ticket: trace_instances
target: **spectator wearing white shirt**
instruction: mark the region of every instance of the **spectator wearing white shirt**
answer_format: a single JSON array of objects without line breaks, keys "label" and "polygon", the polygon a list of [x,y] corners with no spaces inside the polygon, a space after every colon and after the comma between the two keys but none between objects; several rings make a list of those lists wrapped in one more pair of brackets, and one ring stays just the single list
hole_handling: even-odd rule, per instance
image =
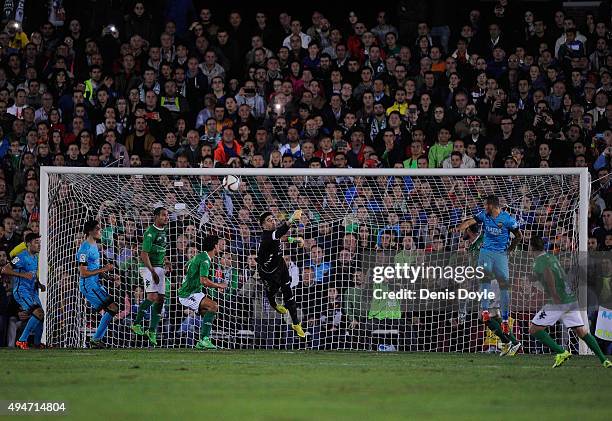
[{"label": "spectator wearing white shirt", "polygon": [[280,152],[282,156],[289,154],[295,159],[301,157],[301,148],[298,130],[294,127],[290,127],[287,132],[287,137],[288,143],[280,147]]},{"label": "spectator wearing white shirt", "polygon": [[221,65],[217,61],[217,54],[212,50],[206,51],[204,63],[201,63],[199,66],[203,73],[208,79],[209,86],[212,85],[212,80],[217,76],[225,79],[225,71]]},{"label": "spectator wearing white shirt", "polygon": [[27,107],[26,101],[27,99],[27,92],[23,89],[18,89],[16,92],[14,105],[13,105],[7,109],[7,113],[12,115],[19,119],[22,119],[23,108]]},{"label": "spectator wearing white shirt", "polygon": [[[42,96],[42,106],[35,111],[35,123],[43,121],[47,121],[49,118],[49,113],[53,107],[53,99],[54,101],[53,95],[49,92],[45,92]],[[61,110],[58,109],[58,110],[61,116]]]},{"label": "spectator wearing white shirt", "polygon": [[257,63],[256,56],[256,50],[263,49],[264,57],[264,63],[265,60],[274,56],[273,52],[264,46],[263,39],[258,35],[254,35],[251,39],[251,45],[252,49],[246,54],[246,63],[248,67],[255,62],[257,65],[262,63]]},{"label": "spectator wearing white shirt", "polygon": [[[566,43],[566,36],[565,31],[571,28],[576,28],[575,22],[572,18],[568,17],[564,21],[564,33],[556,40],[554,52],[554,57],[558,57],[559,50],[561,46]],[[575,40],[580,42],[584,45],[586,45],[588,39],[577,30],[576,29],[575,35],[576,33]]]},{"label": "spectator wearing white shirt", "polygon": [[310,36],[302,32],[302,28],[300,20],[293,20],[291,23],[291,34],[284,39],[283,44],[284,47],[291,48],[290,40],[292,35],[300,36],[302,46],[307,46],[310,44],[311,38]]},{"label": "spectator wearing white shirt", "polygon": [[[449,157],[445,159],[442,163],[442,168],[475,168],[476,164],[474,160],[465,153],[465,141],[458,139],[453,142],[453,151]],[[461,158],[459,164],[457,161],[457,153]]]}]

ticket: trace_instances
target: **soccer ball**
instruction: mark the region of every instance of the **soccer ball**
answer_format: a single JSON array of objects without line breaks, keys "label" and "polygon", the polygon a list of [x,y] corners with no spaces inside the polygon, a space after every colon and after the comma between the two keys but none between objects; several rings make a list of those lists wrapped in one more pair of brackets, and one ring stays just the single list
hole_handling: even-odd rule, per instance
[{"label": "soccer ball", "polygon": [[222,185],[223,185],[224,189],[231,192],[235,192],[239,190],[240,184],[240,180],[238,177],[231,175],[227,175],[229,176],[224,177]]}]

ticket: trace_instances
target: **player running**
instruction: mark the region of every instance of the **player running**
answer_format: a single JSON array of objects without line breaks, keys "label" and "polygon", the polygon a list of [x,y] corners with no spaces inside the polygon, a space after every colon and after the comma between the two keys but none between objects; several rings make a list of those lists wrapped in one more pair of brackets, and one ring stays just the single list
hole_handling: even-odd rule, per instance
[{"label": "player running", "polygon": [[90,339],[89,344],[91,348],[104,348],[105,346],[102,340],[112,319],[118,312],[118,306],[114,301],[113,297],[109,295],[104,287],[100,284],[99,279],[100,275],[110,272],[114,269],[114,265],[110,263],[100,268],[100,254],[97,243],[101,238],[101,229],[98,221],[94,220],[85,222],[83,230],[87,237],[78,249],[77,258],[80,276],[79,287],[80,290],[95,311],[100,312],[103,308],[105,311],[95,333]]},{"label": "player running", "polygon": [[556,322],[560,320],[566,328],[572,329],[577,336],[582,339],[597,356],[604,368],[611,368],[612,364],[604,355],[595,338],[584,325],[579,309],[578,303],[567,282],[567,277],[557,257],[545,251],[543,238],[533,235],[530,241],[531,250],[536,256],[534,262],[533,270],[534,280],[540,282],[543,287],[546,298],[546,302],[542,309],[536,314],[530,324],[529,330],[530,334],[557,353],[553,368],[559,367],[569,359],[572,354],[556,343],[550,336],[546,330],[547,327],[554,326]]},{"label": "player running", "polygon": [[[500,291],[501,326],[497,317],[491,317],[488,298],[483,298],[481,302],[483,322],[506,344],[512,341],[512,346],[507,348],[507,355],[515,355],[522,346],[514,337],[509,336],[510,331],[508,322],[510,297],[509,292],[510,281],[509,274],[508,254],[513,251],[522,237],[516,220],[500,208],[499,197],[490,194],[485,200],[485,209],[469,219],[461,223],[454,231],[462,232],[476,223],[481,223],[483,227],[483,239],[478,258],[478,266],[483,267],[485,275],[480,284],[480,291],[491,291],[491,279],[497,279]],[[510,242],[510,232],[514,236]]]},{"label": "player running", "polygon": [[35,344],[40,346],[44,323],[44,312],[38,294],[37,280],[38,264],[38,254],[40,250],[40,237],[36,234],[30,233],[25,236],[26,249],[20,252],[6,265],[2,269],[2,274],[12,276],[14,285],[13,290],[13,296],[24,312],[27,312],[30,316],[24,330],[19,339],[15,342],[17,347],[25,350],[29,348],[28,343],[28,338],[32,332],[35,336]]},{"label": "player running", "polygon": [[[289,312],[292,322],[291,327],[301,338],[305,337],[297,312],[297,308],[290,285],[291,279],[288,269],[280,250],[280,240],[289,230],[291,225],[301,219],[302,211],[297,209],[290,218],[288,222],[284,222],[277,227],[276,220],[271,212],[265,212],[259,216],[259,221],[263,231],[259,248],[257,254],[258,271],[261,279],[265,286],[267,299],[272,307],[280,314],[285,314]],[[279,290],[282,292],[284,305],[279,305],[276,301],[275,297]],[[289,237],[288,241],[292,242],[297,239]]]},{"label": "player running", "polygon": [[[166,253],[167,242],[166,229],[169,219],[168,211],[164,207],[159,207],[154,210],[154,223],[146,229],[141,249],[139,272],[144,281],[146,295],[144,299],[140,304],[138,308],[137,315],[131,328],[138,335],[146,335],[153,346],[157,346],[157,329],[164,303],[165,295],[165,276],[164,261]],[[145,312],[152,306],[152,312],[148,330],[143,333],[142,322]]]},{"label": "player running", "polygon": [[202,316],[202,320],[200,340],[195,345],[196,349],[217,349],[210,339],[210,335],[212,328],[212,323],[216,315],[218,308],[218,304],[206,295],[203,287],[223,290],[228,285],[220,283],[216,283],[211,280],[213,272],[211,267],[213,259],[217,252],[218,237],[214,235],[209,235],[203,241],[203,251],[192,258],[187,263],[186,275],[182,284],[178,291],[179,302],[184,306],[188,307]]}]

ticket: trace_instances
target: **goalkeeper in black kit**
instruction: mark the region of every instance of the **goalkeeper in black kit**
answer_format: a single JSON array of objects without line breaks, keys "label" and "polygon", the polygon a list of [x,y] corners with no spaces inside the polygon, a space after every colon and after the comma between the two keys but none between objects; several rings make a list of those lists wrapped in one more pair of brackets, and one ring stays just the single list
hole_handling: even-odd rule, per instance
[{"label": "goalkeeper in black kit", "polygon": [[[302,210],[296,210],[288,221],[284,222],[277,226],[277,222],[272,212],[265,212],[259,216],[259,222],[263,230],[257,256],[258,272],[265,287],[267,299],[272,307],[281,314],[289,312],[292,322],[291,327],[301,338],[305,337],[298,315],[293,293],[290,286],[291,280],[289,272],[281,252],[281,238],[289,231],[292,224],[299,221],[302,214]],[[275,297],[279,290],[282,292],[284,305],[277,304]],[[301,238],[288,237],[288,242],[302,242]]]}]

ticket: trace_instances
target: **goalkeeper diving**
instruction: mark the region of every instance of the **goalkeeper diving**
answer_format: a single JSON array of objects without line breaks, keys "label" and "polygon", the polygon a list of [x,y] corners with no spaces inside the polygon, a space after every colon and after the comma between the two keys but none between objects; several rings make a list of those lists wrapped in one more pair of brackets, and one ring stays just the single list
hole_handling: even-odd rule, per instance
[{"label": "goalkeeper diving", "polygon": [[545,305],[534,317],[530,324],[529,331],[536,339],[553,350],[556,354],[553,368],[559,367],[569,359],[572,354],[556,343],[548,333],[546,329],[560,320],[564,326],[572,330],[579,338],[583,340],[599,359],[603,367],[612,369],[612,364],[604,355],[595,338],[584,325],[576,298],[567,282],[567,277],[557,257],[546,252],[543,239],[538,236],[532,236],[530,241],[531,251],[535,256],[533,270],[534,280],[539,282],[543,287],[546,299]]},{"label": "goalkeeper diving", "polygon": [[[258,272],[265,287],[266,297],[271,307],[281,314],[289,313],[292,321],[291,327],[299,337],[305,337],[298,315],[296,303],[290,286],[291,282],[290,274],[281,252],[281,238],[289,232],[292,224],[299,222],[302,215],[302,210],[296,210],[288,220],[278,224],[274,215],[270,212],[265,212],[260,215],[259,221],[263,230],[257,256]],[[275,298],[280,289],[284,305],[278,304]],[[298,237],[287,237],[290,243],[296,242],[300,243],[302,239]]]},{"label": "goalkeeper diving", "polygon": [[[501,315],[501,320],[495,314],[492,318],[489,308],[489,298],[481,299],[482,319],[486,326],[498,336],[504,345],[504,354],[512,355],[516,354],[522,345],[511,335],[508,322],[510,298],[509,287],[510,287],[508,254],[515,249],[522,236],[518,227],[518,222],[505,211],[501,209],[498,196],[490,195],[485,199],[484,210],[463,222],[455,228],[455,232],[462,232],[476,223],[482,223],[483,236],[478,259],[478,266],[483,267],[485,275],[480,284],[480,291],[491,291],[491,279],[496,279],[500,289],[499,299]],[[510,241],[510,233],[514,235]],[[508,345],[511,341],[512,345]]]}]

